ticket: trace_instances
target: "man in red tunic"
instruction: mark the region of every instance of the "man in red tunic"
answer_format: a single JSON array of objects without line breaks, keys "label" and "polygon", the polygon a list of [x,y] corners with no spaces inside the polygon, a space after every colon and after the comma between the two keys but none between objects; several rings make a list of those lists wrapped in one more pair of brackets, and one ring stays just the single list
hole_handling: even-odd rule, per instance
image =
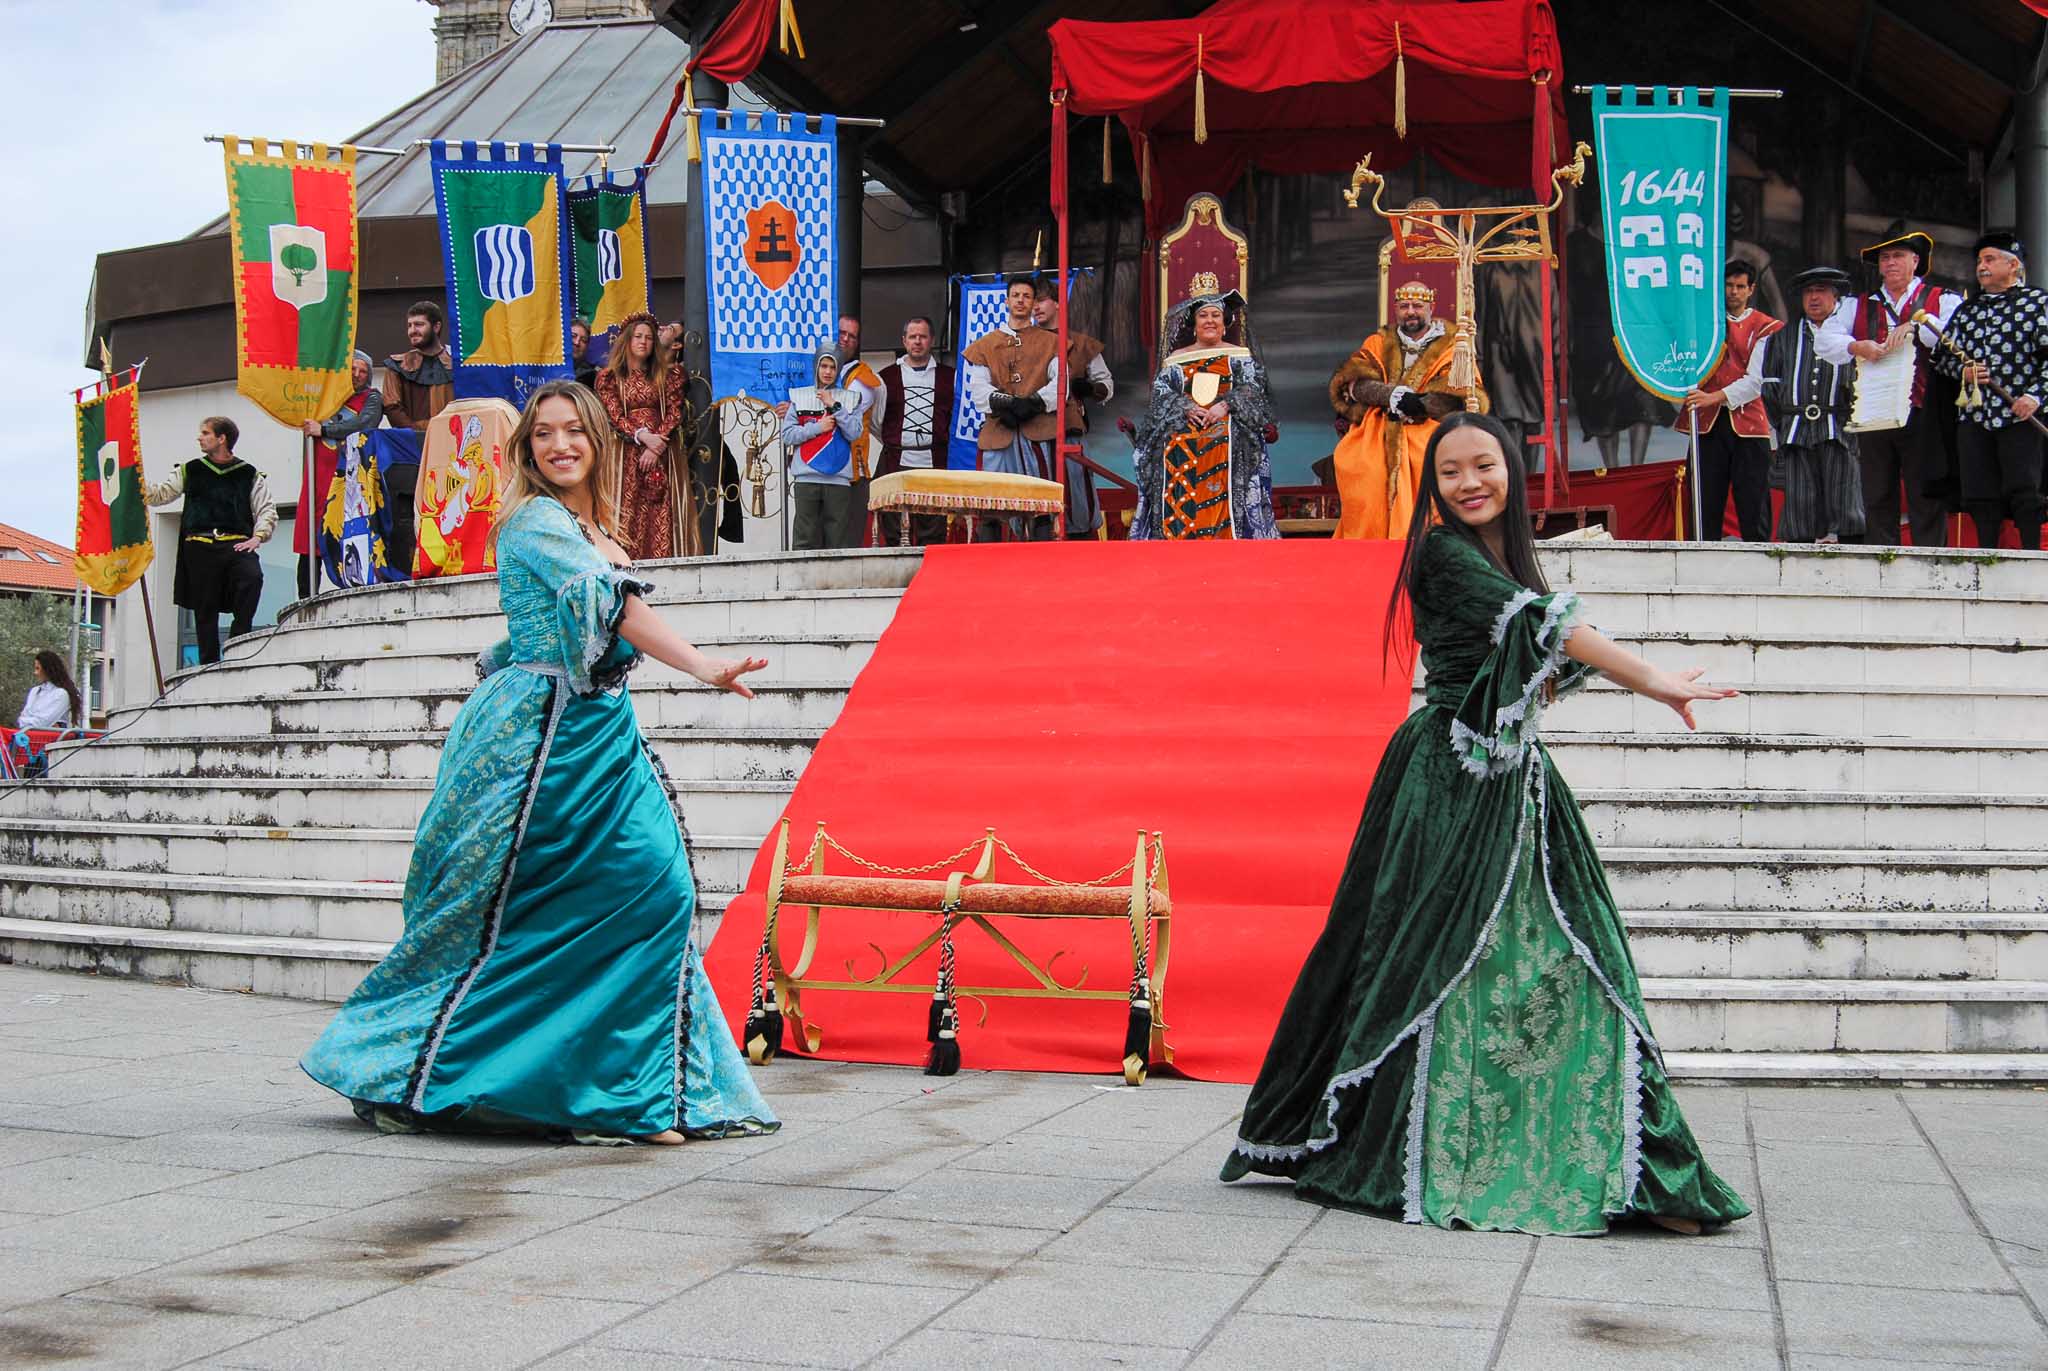
[{"label": "man in red tunic", "polygon": [[1727,503],[1732,486],[1741,538],[1745,542],[1769,542],[1773,525],[1769,485],[1771,457],[1771,421],[1763,401],[1763,340],[1783,328],[1783,322],[1749,307],[1757,276],[1749,263],[1730,260],[1724,272],[1727,343],[1722,358],[1703,383],[1687,392],[1676,427],[1690,432],[1690,413],[1698,413],[1698,473],[1702,527],[1695,536],[1710,542],[1721,539]]}]

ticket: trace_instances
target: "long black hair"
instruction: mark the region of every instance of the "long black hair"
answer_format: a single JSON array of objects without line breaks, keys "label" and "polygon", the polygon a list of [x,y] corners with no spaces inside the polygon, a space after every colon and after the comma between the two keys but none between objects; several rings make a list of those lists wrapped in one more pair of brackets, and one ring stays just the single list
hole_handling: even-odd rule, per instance
[{"label": "long black hair", "polygon": [[56,685],[65,692],[69,699],[71,712],[71,726],[75,728],[85,728],[88,722],[84,717],[82,696],[69,671],[64,659],[54,651],[45,649],[34,653],[34,660],[42,668],[46,682]]},{"label": "long black hair", "polygon": [[[1423,561],[1419,551],[1435,524],[1470,542],[1486,558],[1517,583],[1542,595],[1550,592],[1536,555],[1527,494],[1527,472],[1520,445],[1500,421],[1486,414],[1463,410],[1445,417],[1432,435],[1425,450],[1420,478],[1423,489],[1418,491],[1400,566],[1389,602],[1385,625],[1384,656],[1391,656],[1396,624],[1405,602],[1410,610],[1423,578]],[[1507,477],[1506,505],[1499,519],[1503,525],[1503,556],[1497,557],[1475,529],[1463,521],[1444,498],[1434,465],[1439,446],[1450,433],[1473,426],[1493,437],[1502,455]]]}]

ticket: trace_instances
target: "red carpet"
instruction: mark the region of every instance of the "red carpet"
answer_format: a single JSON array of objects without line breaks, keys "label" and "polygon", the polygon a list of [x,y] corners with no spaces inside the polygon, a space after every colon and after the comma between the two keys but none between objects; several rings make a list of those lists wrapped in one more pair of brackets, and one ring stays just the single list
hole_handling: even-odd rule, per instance
[{"label": "red carpet", "polygon": [[[807,849],[818,818],[854,853],[892,866],[931,862],[993,827],[1028,861],[1061,880],[1097,877],[1129,860],[1139,827],[1163,831],[1175,910],[1164,1011],[1179,1070],[1199,1079],[1250,1081],[1296,973],[1323,921],[1385,741],[1409,709],[1408,672],[1382,669],[1382,625],[1400,545],[1316,541],[1194,545],[1085,543],[934,547],[791,798],[792,863]],[[976,1002],[962,1001],[961,1047],[965,1067],[1112,1072],[1120,1056],[1126,1008],[1120,1003],[990,999],[985,1025]],[[830,1059],[923,1064],[928,995],[810,992],[804,1002]],[[1054,974],[1070,985],[1084,963],[1090,989],[1129,985],[1128,932],[1112,922],[998,924],[1039,959],[1065,947]],[[879,969],[872,942],[896,957],[931,928],[930,916],[827,912],[812,975],[850,980]],[[772,834],[714,944],[707,965],[735,1033],[744,1021],[772,854]],[[971,926],[959,934],[960,983],[1023,983],[1023,974]],[[786,965],[801,947],[802,916],[779,923]],[[828,854],[827,872],[851,873],[844,859]],[[929,982],[936,953],[911,970]],[[999,856],[996,879],[1017,878]]]}]

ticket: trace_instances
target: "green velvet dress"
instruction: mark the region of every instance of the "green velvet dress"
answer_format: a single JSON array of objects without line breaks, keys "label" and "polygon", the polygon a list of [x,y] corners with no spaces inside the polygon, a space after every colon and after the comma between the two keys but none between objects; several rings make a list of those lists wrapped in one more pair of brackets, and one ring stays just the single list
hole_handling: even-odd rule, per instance
[{"label": "green velvet dress", "polygon": [[1726,1223],[1750,1211],[1707,1165],[1682,1117],[1650,1030],[1620,917],[1577,805],[1537,736],[1543,706],[1591,674],[1562,653],[1580,608],[1569,591],[1540,596],[1509,579],[1464,533],[1438,528],[1425,539],[1413,618],[1426,674],[1426,703],[1395,732],[1385,752],[1327,922],[1289,998],[1222,1176],[1231,1181],[1251,1171],[1293,1178],[1297,1196],[1331,1206],[1397,1214],[1409,1222],[1550,1234],[1595,1234],[1631,1212]]}]

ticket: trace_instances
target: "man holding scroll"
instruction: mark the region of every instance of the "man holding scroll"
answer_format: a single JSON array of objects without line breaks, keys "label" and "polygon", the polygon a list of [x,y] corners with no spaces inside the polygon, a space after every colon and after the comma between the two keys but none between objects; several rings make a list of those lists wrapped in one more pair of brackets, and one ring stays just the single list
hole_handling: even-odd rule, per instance
[{"label": "man holding scroll", "polygon": [[[1934,547],[1947,545],[1945,502],[1930,486],[1947,471],[1937,413],[1930,401],[1931,359],[1940,333],[1956,310],[1960,297],[1923,279],[1934,246],[1930,235],[1915,230],[1863,249],[1862,257],[1877,266],[1881,288],[1856,299],[1854,309],[1838,311],[1823,328],[1815,348],[1821,360],[1839,366],[1851,360],[1873,364],[1908,346],[1914,350],[1909,416],[1902,428],[1862,430],[1857,440],[1868,526],[1863,541],[1875,544],[1897,544],[1903,486],[1913,546]],[[1915,313],[1925,311],[1929,322],[1918,328],[1908,327]]]}]

